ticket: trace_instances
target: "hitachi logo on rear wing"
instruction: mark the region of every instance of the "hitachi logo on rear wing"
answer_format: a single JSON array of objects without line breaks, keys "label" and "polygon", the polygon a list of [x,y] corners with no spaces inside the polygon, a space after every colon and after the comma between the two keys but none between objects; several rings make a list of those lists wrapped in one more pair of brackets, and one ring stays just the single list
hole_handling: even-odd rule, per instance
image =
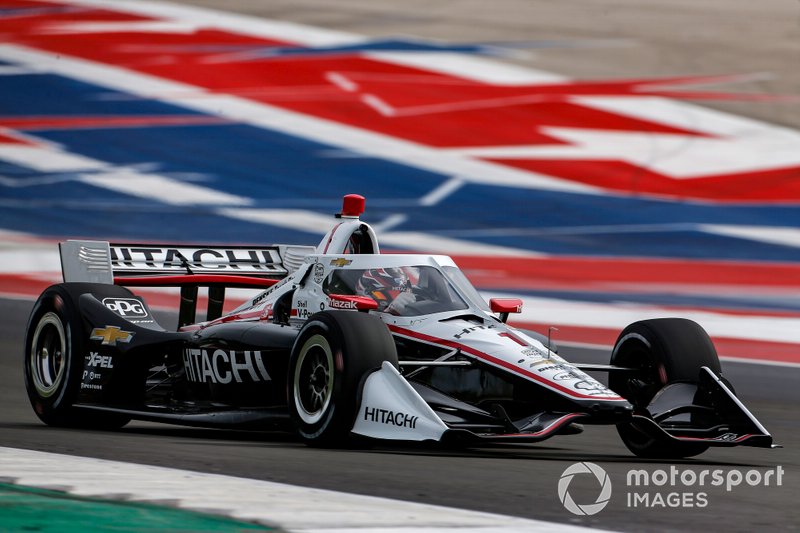
[{"label": "hitachi logo on rear wing", "polygon": [[259,248],[232,247],[218,248],[159,246],[147,246],[110,244],[110,258],[113,271],[117,274],[140,274],[201,273],[206,274],[225,273],[245,275],[260,275],[272,277],[288,275],[288,270],[284,267],[277,247]]},{"label": "hitachi logo on rear wing", "polygon": [[314,247],[279,245],[260,247],[228,246],[218,247],[122,244],[112,244],[101,241],[81,241],[71,240],[59,244],[64,281],[81,281],[105,283],[113,283],[114,276],[166,275],[175,274],[223,274],[273,278],[284,277],[298,268],[307,254],[314,252]]}]

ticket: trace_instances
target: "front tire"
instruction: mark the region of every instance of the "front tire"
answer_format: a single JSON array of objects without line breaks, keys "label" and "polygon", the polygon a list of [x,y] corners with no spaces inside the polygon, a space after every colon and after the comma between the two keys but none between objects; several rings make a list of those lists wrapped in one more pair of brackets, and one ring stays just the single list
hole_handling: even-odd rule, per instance
[{"label": "front tire", "polygon": [[[705,366],[720,374],[720,363],[712,341],[700,325],[690,320],[674,318],[665,318],[640,321],[629,325],[620,333],[611,356],[611,365],[639,369],[633,376],[621,373],[610,373],[609,387],[632,403],[637,410],[645,409],[658,391],[668,384],[679,382],[697,383],[701,367]],[[705,452],[709,446],[701,443],[663,442],[641,431],[630,422],[617,425],[618,432],[627,448],[639,457],[669,459],[692,457]]]},{"label": "front tire", "polygon": [[398,367],[395,344],[385,324],[377,317],[358,312],[342,311],[324,311],[316,314],[309,318],[295,341],[289,362],[288,383],[288,403],[290,415],[297,432],[307,444],[326,446],[345,446],[350,440],[350,433],[360,406],[360,399],[363,382],[370,373],[378,369],[385,360]]}]

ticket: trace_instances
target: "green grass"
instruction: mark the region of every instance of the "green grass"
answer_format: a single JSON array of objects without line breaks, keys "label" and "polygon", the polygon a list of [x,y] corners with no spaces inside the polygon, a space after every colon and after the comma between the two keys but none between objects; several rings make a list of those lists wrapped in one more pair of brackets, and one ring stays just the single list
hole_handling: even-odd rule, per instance
[{"label": "green grass", "polygon": [[78,497],[61,492],[0,483],[0,532],[15,532],[69,533],[73,532],[104,531],[121,533],[150,531],[169,532],[229,532],[276,531],[272,528],[224,517],[149,504]]}]

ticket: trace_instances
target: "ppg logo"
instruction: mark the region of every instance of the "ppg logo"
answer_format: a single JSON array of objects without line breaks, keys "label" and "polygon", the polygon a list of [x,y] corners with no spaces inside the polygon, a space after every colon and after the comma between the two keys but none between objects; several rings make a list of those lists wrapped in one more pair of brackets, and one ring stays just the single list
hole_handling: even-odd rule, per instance
[{"label": "ppg logo", "polygon": [[144,318],[148,316],[148,314],[142,303],[136,299],[126,298],[105,298],[102,302],[108,309],[122,317],[127,318]]}]

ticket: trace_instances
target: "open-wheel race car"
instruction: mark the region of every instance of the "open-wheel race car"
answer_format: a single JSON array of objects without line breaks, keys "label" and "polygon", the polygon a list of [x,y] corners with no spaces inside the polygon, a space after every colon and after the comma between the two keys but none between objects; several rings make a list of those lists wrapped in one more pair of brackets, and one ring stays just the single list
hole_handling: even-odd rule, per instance
[{"label": "open-wheel race car", "polygon": [[[742,404],[722,375],[715,348],[705,331],[694,322],[673,317],[633,323],[620,333],[608,365],[572,364],[560,357],[546,335],[516,329],[506,323],[509,314],[521,311],[520,299],[493,299],[487,304],[449,257],[434,255],[381,254],[374,230],[358,218],[364,211],[364,197],[348,195],[334,225],[317,247],[279,245],[254,248],[115,244],[97,241],[67,241],[60,244],[64,282],[45,289],[32,310],[26,334],[24,374],[30,400],[37,416],[47,424],[97,428],[119,428],[132,419],[211,427],[292,428],[309,444],[342,445],[357,439],[382,439],[473,444],[489,441],[536,442],[556,435],[580,433],[584,424],[615,424],[626,446],[638,456],[671,458],[697,455],[711,446],[773,446],[771,435]],[[177,331],[166,331],[156,321],[145,300],[125,287],[172,286],[181,288]],[[222,315],[226,288],[262,288],[262,292],[232,312]],[[206,321],[196,322],[198,287],[208,287]],[[587,374],[586,370],[609,373],[609,387]]]}]

